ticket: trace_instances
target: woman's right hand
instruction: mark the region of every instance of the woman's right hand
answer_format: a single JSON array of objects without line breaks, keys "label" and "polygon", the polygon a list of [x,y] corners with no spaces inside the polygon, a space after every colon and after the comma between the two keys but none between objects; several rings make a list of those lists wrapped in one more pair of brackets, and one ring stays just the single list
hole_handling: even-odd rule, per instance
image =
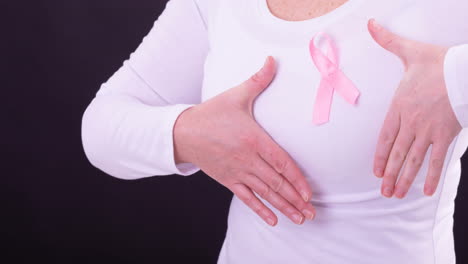
[{"label": "woman's right hand", "polygon": [[295,223],[302,224],[305,218],[314,219],[315,209],[309,201],[312,194],[310,187],[300,169],[286,151],[282,149],[256,121],[252,111],[254,100],[272,81],[276,72],[275,60],[269,55],[263,67],[246,81],[202,103],[189,108],[180,114],[174,126],[174,151],[176,163],[187,162],[193,163],[209,176],[229,189],[270,225],[274,226],[277,222],[277,217],[263,202],[254,195],[253,191],[278,209]]}]

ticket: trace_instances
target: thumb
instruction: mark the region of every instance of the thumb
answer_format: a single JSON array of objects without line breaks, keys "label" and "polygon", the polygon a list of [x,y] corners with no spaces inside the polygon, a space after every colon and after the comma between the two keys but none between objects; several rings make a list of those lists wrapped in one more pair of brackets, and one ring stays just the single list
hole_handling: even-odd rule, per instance
[{"label": "thumb", "polygon": [[376,22],[374,18],[373,18],[368,21],[368,29],[373,39],[383,48],[391,52],[399,57],[403,62],[406,66],[411,53],[410,54],[411,41],[396,34],[386,29]]},{"label": "thumb", "polygon": [[268,56],[266,59],[262,68],[253,75],[247,80],[240,84],[243,95],[242,99],[246,100],[249,105],[251,105],[255,99],[265,88],[269,86],[274,77],[276,73],[276,67],[275,62],[272,56]]}]

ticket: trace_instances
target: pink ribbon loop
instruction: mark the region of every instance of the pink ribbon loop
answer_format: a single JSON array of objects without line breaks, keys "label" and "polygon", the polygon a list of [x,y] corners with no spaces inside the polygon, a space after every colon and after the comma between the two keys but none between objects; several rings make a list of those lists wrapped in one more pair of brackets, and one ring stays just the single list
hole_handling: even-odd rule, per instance
[{"label": "pink ribbon loop", "polygon": [[[329,36],[322,32],[318,32],[311,40],[309,46],[311,57],[321,75],[321,81],[317,93],[313,113],[313,123],[318,125],[328,122],[334,90],[349,103],[355,105],[360,94],[360,92],[353,83],[339,68],[338,52],[333,42]],[[327,50],[327,57],[322,53],[320,49],[315,46],[314,40],[320,33],[325,37]]]}]

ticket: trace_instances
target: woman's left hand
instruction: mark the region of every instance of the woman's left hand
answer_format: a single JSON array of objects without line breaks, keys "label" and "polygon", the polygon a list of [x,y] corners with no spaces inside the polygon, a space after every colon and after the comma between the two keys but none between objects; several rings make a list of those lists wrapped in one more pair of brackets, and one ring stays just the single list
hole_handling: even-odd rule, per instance
[{"label": "woman's left hand", "polygon": [[[374,160],[374,173],[378,178],[383,177],[383,181],[381,191],[384,196],[392,198],[393,192],[397,198],[403,198],[413,182],[424,160],[428,148],[432,144],[428,173],[425,180],[424,193],[429,196],[433,195],[439,182],[448,148],[462,128],[453,111],[448,96],[443,71],[444,56],[449,48],[420,42],[401,37],[377,24],[373,18],[368,21],[368,29],[372,37],[380,46],[398,56],[403,62],[405,69],[405,73],[393,98],[382,127],[380,133]],[[396,181],[405,160],[406,164],[396,186]]]}]

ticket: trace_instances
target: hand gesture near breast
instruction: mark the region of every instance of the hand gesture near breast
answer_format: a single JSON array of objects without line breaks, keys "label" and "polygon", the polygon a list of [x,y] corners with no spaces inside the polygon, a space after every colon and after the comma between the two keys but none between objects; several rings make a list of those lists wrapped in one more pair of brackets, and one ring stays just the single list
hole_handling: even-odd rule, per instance
[{"label": "hand gesture near breast", "polygon": [[[451,106],[446,88],[444,77],[444,58],[448,48],[419,42],[403,38],[378,25],[372,18],[368,24],[369,31],[374,40],[385,49],[393,53],[401,59],[405,68],[405,73],[394,96],[379,136],[374,163],[374,172],[377,177],[383,177],[382,194],[387,197],[394,195],[399,198],[403,198],[413,182],[424,160],[428,148],[432,144],[429,166],[423,194],[430,195],[434,194],[440,178],[449,146],[462,128],[455,115]],[[401,167],[406,159],[405,168]],[[402,169],[401,175],[396,183],[399,174]]]},{"label": "hand gesture near breast", "polygon": [[278,145],[255,120],[252,109],[255,98],[267,87],[273,79],[276,72],[276,66],[273,58],[269,56],[260,70],[243,83],[183,112],[176,121],[174,133],[175,157],[176,163],[183,162],[190,162],[196,165],[209,176],[229,189],[270,225],[275,225],[277,220],[276,215],[255,196],[254,192],[277,208],[294,222],[301,225],[306,218],[312,219],[316,211],[309,201],[311,197],[312,192],[303,174],[294,161],[287,152]]}]

